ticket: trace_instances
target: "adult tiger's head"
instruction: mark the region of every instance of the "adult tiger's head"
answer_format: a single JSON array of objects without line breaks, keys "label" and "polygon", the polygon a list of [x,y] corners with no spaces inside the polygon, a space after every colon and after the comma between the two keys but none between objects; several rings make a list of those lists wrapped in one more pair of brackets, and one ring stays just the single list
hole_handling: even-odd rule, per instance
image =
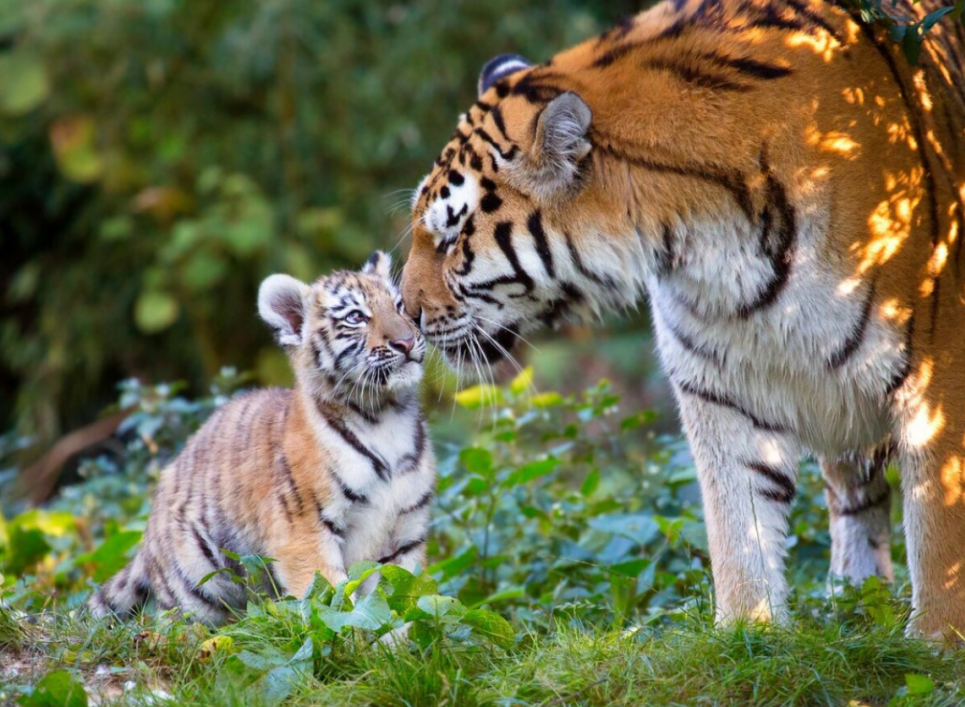
[{"label": "adult tiger's head", "polygon": [[287,275],[276,274],[267,278],[260,287],[258,299],[259,315],[273,328],[277,340],[289,354],[298,383],[317,398],[357,404],[364,407],[377,406],[393,395],[412,388],[421,380],[425,346],[424,338],[408,317],[404,316],[401,297],[391,278],[389,256],[377,251],[359,272],[337,271],[309,285]]},{"label": "adult tiger's head", "polygon": [[520,335],[539,326],[551,326],[608,308],[633,304],[641,286],[639,260],[645,256],[640,239],[626,237],[635,233],[626,208],[626,183],[615,189],[614,178],[596,165],[590,134],[595,118],[577,85],[566,89],[567,79],[548,66],[534,67],[517,54],[497,57],[484,66],[478,84],[479,99],[461,118],[457,130],[433,168],[413,194],[413,244],[403,275],[402,291],[408,313],[418,321],[427,337],[454,363],[483,359],[491,363],[506,355]]}]

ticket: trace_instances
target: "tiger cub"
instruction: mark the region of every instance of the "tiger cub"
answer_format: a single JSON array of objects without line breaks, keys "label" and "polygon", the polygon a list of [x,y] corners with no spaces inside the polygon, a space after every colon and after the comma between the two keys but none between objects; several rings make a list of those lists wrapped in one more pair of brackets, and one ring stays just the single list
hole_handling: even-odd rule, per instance
[{"label": "tiger cub", "polygon": [[296,377],[294,389],[265,389],[239,397],[219,409],[189,441],[181,453],[162,473],[142,545],[132,562],[102,587],[89,602],[95,615],[127,615],[153,595],[160,609],[175,608],[209,625],[223,622],[246,601],[243,589],[222,572],[201,585],[202,578],[222,568],[241,569],[221,549],[237,554],[256,553],[270,558],[268,579],[281,595],[302,596],[317,570],[333,585],[346,577],[346,568],[362,559],[397,564],[410,570],[424,565],[430,503],[434,490],[435,464],[418,398],[426,342],[412,321],[401,313],[401,298],[390,278],[390,258],[377,251],[359,272],[335,272],[310,286],[286,275],[271,275],[260,285],[258,311],[289,355]]}]

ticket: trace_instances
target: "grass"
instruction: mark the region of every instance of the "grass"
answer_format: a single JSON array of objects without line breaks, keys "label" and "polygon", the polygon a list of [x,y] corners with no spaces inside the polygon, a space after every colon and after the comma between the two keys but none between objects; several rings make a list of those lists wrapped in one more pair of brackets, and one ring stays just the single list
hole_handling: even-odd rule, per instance
[{"label": "grass", "polygon": [[[50,506],[0,519],[0,705],[79,707],[86,705],[371,705],[375,707],[525,707],[630,705],[833,705],[890,707],[965,704],[965,653],[904,637],[911,597],[896,503],[894,546],[897,582],[892,587],[872,578],[859,587],[837,586],[829,599],[826,581],[830,540],[821,478],[812,464],[802,465],[801,492],[792,510],[788,565],[793,591],[789,626],[714,628],[706,536],[692,462],[680,438],[649,435],[651,411],[618,412],[618,397],[603,383],[580,394],[529,396],[526,375],[495,391],[469,388],[456,399],[473,416],[479,399],[499,398],[493,424],[437,442],[440,476],[429,551],[432,564],[418,577],[394,567],[382,567],[379,592],[353,603],[349,586],[377,568],[355,565],[345,587],[316,583],[304,598],[273,602],[257,595],[238,621],[215,631],[174,616],[149,612],[123,623],[94,622],[81,608],[92,588],[126,564],[146,517],[152,479],[218,401],[178,399],[170,386],[125,385],[123,404],[142,401],[120,452],[84,462],[80,483],[65,488]],[[263,558],[239,557],[251,588]],[[408,622],[408,639],[389,644],[382,637]]]},{"label": "grass", "polygon": [[[534,632],[515,625],[517,636],[507,647],[440,633],[422,646],[408,640],[394,646],[374,640],[374,634],[354,628],[331,642],[312,634],[311,623],[269,608],[215,633],[200,626],[167,617],[145,617],[112,626],[77,613],[42,614],[35,623],[18,622],[17,640],[11,640],[4,628],[0,658],[4,666],[21,666],[19,675],[0,690],[10,703],[21,685],[33,684],[41,675],[63,668],[74,672],[92,699],[104,704],[256,705],[371,705],[380,707],[606,705],[961,705],[965,699],[964,653],[906,638],[898,621],[882,627],[872,622],[798,617],[787,627],[742,626],[713,629],[705,616],[690,617],[676,626],[614,630],[558,620],[553,630]],[[292,647],[308,641],[310,658],[291,664]],[[272,667],[276,674],[252,671],[250,666]],[[218,647],[211,646],[212,634],[220,637]]]}]

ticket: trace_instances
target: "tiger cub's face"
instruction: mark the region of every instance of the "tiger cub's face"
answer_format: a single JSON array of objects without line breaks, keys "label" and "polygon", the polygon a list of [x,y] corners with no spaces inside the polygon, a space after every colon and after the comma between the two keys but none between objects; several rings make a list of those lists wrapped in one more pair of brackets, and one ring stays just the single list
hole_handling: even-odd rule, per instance
[{"label": "tiger cub's face", "polygon": [[258,301],[259,315],[274,329],[276,339],[289,353],[299,384],[309,386],[314,394],[362,405],[378,404],[391,394],[414,387],[421,380],[426,341],[410,318],[404,315],[401,297],[391,279],[389,257],[377,251],[360,272],[336,272],[309,285],[287,275],[272,275],[261,284]]},{"label": "tiger cub's face", "polygon": [[412,247],[403,275],[402,290],[408,314],[417,319],[426,335],[454,363],[498,360],[507,354],[521,333],[543,326],[553,326],[566,319],[577,319],[600,309],[606,283],[593,274],[601,269],[592,261],[607,259],[599,249],[578,250],[584,234],[608,229],[607,214],[625,215],[626,209],[609,203],[592,170],[590,133],[591,109],[576,92],[564,89],[550,67],[531,67],[520,57],[504,56],[487,63],[480,79],[480,99],[462,118],[455,134],[414,194],[412,209]]}]

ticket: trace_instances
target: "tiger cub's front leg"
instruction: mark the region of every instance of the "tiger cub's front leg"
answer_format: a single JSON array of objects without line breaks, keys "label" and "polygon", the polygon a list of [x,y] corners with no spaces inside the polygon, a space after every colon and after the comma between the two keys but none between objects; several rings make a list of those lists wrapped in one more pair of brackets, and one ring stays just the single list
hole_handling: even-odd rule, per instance
[{"label": "tiger cub's front leg", "polygon": [[320,572],[333,587],[348,577],[345,570],[340,537],[328,527],[322,527],[315,529],[307,528],[305,532],[294,533],[288,536],[284,542],[279,544],[273,556],[277,558],[278,577],[286,593],[297,598],[302,597],[312,581],[316,572]]},{"label": "tiger cub's front leg", "polygon": [[786,601],[787,587],[784,572],[785,543],[790,509],[795,496],[800,448],[795,438],[777,425],[759,418],[738,402],[724,395],[688,386],[675,386],[684,425],[695,459],[703,501],[716,596],[716,617],[718,622],[727,623],[742,619],[783,621],[787,618]]}]

